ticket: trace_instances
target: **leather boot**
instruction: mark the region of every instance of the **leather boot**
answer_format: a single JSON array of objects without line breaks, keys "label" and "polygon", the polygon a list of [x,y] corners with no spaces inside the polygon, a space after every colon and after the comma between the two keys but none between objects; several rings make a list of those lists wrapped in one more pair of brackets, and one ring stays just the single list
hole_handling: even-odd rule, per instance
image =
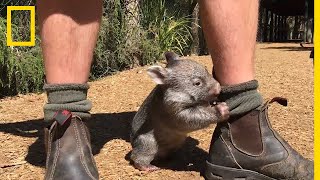
[{"label": "leather boot", "polygon": [[207,180],[223,179],[270,180],[280,179],[301,180],[312,180],[314,175],[313,162],[308,160],[303,157],[288,144],[272,127],[268,118],[268,107],[270,103],[277,102],[285,106],[288,104],[286,99],[277,97],[269,101],[260,108],[251,111],[241,117],[232,117],[226,123],[217,125],[213,135],[209,153],[209,158],[206,164],[206,170],[205,175]]},{"label": "leather boot", "polygon": [[92,153],[90,142],[90,137],[88,129],[85,123],[81,119],[80,117],[74,116],[68,111],[64,110],[65,111],[58,111],[55,115],[53,124],[49,127],[45,129],[45,143],[47,156],[46,163],[46,169],[45,180],[51,180],[55,179],[60,180],[94,180],[98,179],[98,171]]}]

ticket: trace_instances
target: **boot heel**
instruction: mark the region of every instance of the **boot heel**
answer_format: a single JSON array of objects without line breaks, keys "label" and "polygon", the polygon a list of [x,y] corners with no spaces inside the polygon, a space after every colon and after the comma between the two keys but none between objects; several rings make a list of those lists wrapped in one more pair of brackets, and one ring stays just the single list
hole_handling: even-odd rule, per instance
[{"label": "boot heel", "polygon": [[239,169],[221,166],[216,165],[212,164],[207,161],[206,164],[205,179],[208,180],[277,180],[272,178],[271,178],[262,174],[252,171],[243,169]]}]

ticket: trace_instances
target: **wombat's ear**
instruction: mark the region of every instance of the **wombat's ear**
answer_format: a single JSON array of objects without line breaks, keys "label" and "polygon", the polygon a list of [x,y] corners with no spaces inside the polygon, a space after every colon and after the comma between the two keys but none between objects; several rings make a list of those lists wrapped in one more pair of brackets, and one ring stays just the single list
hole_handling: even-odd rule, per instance
[{"label": "wombat's ear", "polygon": [[169,64],[171,62],[179,59],[179,55],[175,54],[177,53],[171,52],[166,52],[165,54],[166,60]]},{"label": "wombat's ear", "polygon": [[167,77],[168,73],[168,71],[164,68],[160,66],[152,66],[148,68],[147,72],[148,74],[155,83],[160,84],[165,84],[165,78]]}]

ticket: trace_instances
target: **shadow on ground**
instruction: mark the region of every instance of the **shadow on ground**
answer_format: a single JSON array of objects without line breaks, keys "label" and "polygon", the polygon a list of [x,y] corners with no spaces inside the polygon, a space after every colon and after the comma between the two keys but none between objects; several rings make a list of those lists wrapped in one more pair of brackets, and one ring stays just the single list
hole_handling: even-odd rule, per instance
[{"label": "shadow on ground", "polygon": [[305,47],[289,46],[281,46],[279,47],[272,47],[260,48],[263,49],[278,49],[286,51],[312,51],[313,49],[313,47]]},{"label": "shadow on ground", "polygon": [[[161,168],[162,169],[169,169],[175,171],[195,171],[200,172],[202,176],[204,172],[205,162],[207,158],[208,154],[208,153],[202,149],[198,148],[199,141],[189,136],[186,140],[185,144],[180,149],[175,152],[171,154],[165,159],[160,159],[152,162],[151,164],[155,165]],[[130,161],[129,156],[130,158],[131,151],[126,155],[125,160]]]},{"label": "shadow on ground", "polygon": [[[136,112],[122,112],[120,113],[109,113],[93,114],[91,119],[88,124],[90,129],[92,145],[92,150],[94,155],[99,154],[104,144],[114,139],[121,139],[129,142],[129,138],[130,124]],[[26,161],[33,165],[43,167],[45,166],[44,135],[43,127],[47,124],[43,123],[43,119],[34,119],[20,122],[0,124],[0,132],[7,133],[18,136],[25,137],[31,137],[33,138],[38,137],[36,141],[29,146],[26,158]],[[186,142],[185,145],[168,160],[164,161],[156,162],[157,165],[165,169],[169,169],[181,171],[194,171],[203,172],[206,156],[207,158],[207,152],[197,147],[199,141],[189,137]],[[125,159],[128,159],[130,153],[129,151]]]}]

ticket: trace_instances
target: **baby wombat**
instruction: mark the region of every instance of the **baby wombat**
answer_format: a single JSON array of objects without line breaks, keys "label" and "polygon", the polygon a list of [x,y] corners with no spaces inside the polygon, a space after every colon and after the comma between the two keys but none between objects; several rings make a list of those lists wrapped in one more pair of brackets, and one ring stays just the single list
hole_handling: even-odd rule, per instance
[{"label": "baby wombat", "polygon": [[166,68],[159,66],[153,66],[148,69],[148,73],[154,82],[158,84],[145,100],[136,114],[132,122],[131,139],[132,148],[131,159],[137,169],[145,171],[151,171],[159,169],[159,168],[149,163],[156,158],[165,158],[169,153],[174,151],[183,145],[187,137],[187,133],[207,127],[210,124],[219,122],[227,119],[229,115],[229,111],[225,102],[213,104],[219,94],[221,89],[220,85],[208,72],[205,67],[194,61],[190,60],[181,60],[177,54],[168,51],[165,55],[167,62]]}]

